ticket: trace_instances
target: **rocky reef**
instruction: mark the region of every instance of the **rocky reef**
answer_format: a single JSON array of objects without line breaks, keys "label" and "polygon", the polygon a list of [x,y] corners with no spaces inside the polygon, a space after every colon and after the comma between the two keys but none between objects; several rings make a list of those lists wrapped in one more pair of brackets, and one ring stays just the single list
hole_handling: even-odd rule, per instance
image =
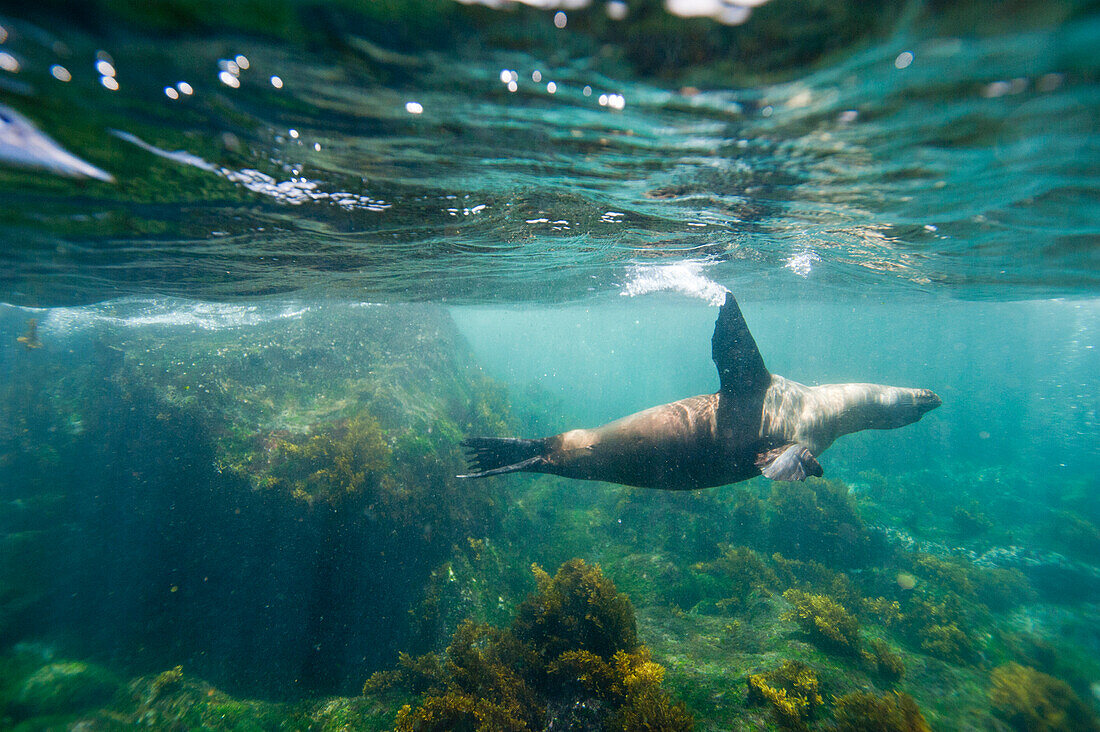
[{"label": "rocky reef", "polygon": [[[261,325],[215,329],[125,327],[104,318],[71,335],[68,349],[44,348],[11,354],[0,404],[0,468],[8,508],[1,517],[6,543],[0,635],[15,639],[60,627],[68,637],[52,639],[66,651],[124,656],[137,672],[197,658],[186,666],[214,683],[293,696],[319,689],[352,688],[363,664],[382,663],[402,648],[415,647],[427,626],[414,620],[430,577],[456,553],[465,557],[472,543],[501,532],[500,486],[486,484],[471,492],[454,477],[464,466],[458,442],[467,431],[495,435],[510,421],[505,392],[475,368],[445,311],[429,307],[348,307],[302,312]],[[334,674],[336,656],[357,665]]]}]

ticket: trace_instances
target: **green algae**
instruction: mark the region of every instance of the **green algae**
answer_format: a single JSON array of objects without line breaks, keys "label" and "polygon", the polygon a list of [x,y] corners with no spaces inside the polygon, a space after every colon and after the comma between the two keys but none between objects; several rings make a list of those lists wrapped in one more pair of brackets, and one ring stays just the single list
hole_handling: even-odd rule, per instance
[{"label": "green algae", "polygon": [[18,717],[30,717],[47,714],[52,715],[77,712],[103,704],[115,694],[119,687],[119,682],[110,671],[99,666],[81,661],[57,661],[45,665],[32,672],[22,683],[14,699],[14,709]]}]

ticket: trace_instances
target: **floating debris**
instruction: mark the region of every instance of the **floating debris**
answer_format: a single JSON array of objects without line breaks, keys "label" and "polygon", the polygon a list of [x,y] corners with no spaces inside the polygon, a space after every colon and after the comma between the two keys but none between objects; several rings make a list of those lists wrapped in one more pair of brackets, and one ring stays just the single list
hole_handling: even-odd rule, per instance
[{"label": "floating debris", "polygon": [[25,334],[17,338],[17,342],[21,343],[26,349],[31,350],[37,349],[42,347],[42,343],[37,336],[37,319],[32,318],[27,321],[27,330]]}]

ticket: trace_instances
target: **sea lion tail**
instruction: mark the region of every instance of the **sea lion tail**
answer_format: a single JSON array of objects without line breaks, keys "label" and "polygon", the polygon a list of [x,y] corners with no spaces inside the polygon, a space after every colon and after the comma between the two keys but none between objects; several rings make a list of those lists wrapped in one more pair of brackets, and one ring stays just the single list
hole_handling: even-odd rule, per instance
[{"label": "sea lion tail", "polygon": [[471,472],[467,474],[455,476],[459,478],[478,478],[507,473],[530,470],[543,463],[546,446],[546,439],[499,438],[489,437],[474,437],[465,439],[462,444],[467,453],[467,459]]}]

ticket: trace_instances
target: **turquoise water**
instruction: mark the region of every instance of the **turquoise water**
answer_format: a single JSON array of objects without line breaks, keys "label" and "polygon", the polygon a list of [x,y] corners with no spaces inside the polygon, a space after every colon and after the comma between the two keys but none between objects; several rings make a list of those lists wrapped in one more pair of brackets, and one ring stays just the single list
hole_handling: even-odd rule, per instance
[{"label": "turquoise water", "polygon": [[[26,729],[642,729],[685,729],[673,702],[702,729],[904,729],[926,729],[901,711],[909,697],[931,729],[1096,729],[1100,703],[1100,500],[1100,325],[1097,175],[1100,170],[1100,17],[1088,3],[999,4],[988,11],[926,3],[821,6],[776,0],[725,18],[681,18],[655,2],[540,9],[435,1],[217,7],[182,1],[148,6],[113,2],[5,7],[0,24],[0,374],[0,727]],[[944,404],[911,426],[844,436],[819,457],[825,478],[790,484],[763,479],[698,491],[653,491],[525,473],[465,482],[464,437],[550,435],[719,388],[709,340],[726,290],[735,294],[769,370],[808,385],[859,381],[935,390]],[[564,596],[581,608],[552,642],[537,634]],[[798,619],[812,605],[824,625],[857,629],[830,637]],[[599,659],[591,637],[630,626]],[[803,664],[821,698],[791,680],[789,663]],[[607,580],[627,597],[626,614],[597,589]],[[45,159],[40,134],[74,157]],[[490,626],[463,652],[471,621]],[[601,567],[599,580],[566,561]]]}]

